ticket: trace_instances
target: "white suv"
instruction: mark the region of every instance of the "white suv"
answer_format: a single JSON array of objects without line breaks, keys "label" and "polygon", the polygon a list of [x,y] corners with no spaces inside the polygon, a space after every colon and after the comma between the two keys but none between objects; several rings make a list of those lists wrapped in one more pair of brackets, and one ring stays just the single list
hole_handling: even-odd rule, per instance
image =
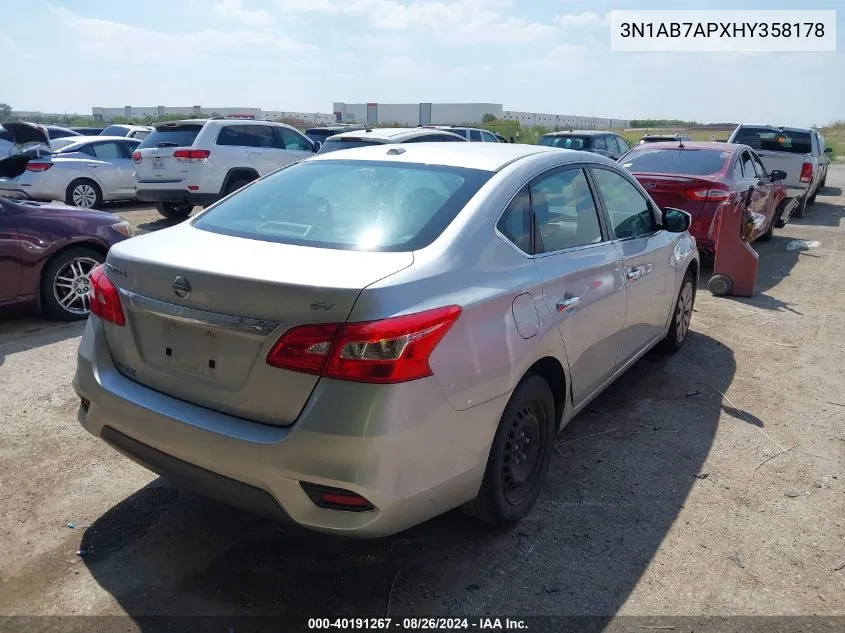
[{"label": "white suv", "polygon": [[159,212],[168,219],[185,219],[195,205],[206,206],[260,177],[284,166],[312,155],[319,146],[291,126],[273,122],[218,118],[214,119],[174,121],[155,124],[153,132],[141,143],[133,154],[137,195],[140,200],[155,203]]}]

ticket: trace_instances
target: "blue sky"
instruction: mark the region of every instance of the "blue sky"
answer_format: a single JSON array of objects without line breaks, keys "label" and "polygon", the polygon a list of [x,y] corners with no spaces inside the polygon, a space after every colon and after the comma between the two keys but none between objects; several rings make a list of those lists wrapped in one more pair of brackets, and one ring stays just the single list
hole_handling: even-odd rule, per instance
[{"label": "blue sky", "polygon": [[275,110],[331,112],[332,102],[502,102],[506,109],[620,118],[669,117],[709,122],[752,121],[797,125],[822,124],[845,117],[845,7],[837,0],[814,1],[810,9],[841,9],[837,16],[837,53],[611,53],[606,12],[612,9],[802,9],[807,2],[774,0],[750,2],[582,0],[147,0],[142,2],[27,0],[0,21],[0,50],[4,58],[2,100],[18,110],[90,113],[91,106],[160,105],[247,106]]}]

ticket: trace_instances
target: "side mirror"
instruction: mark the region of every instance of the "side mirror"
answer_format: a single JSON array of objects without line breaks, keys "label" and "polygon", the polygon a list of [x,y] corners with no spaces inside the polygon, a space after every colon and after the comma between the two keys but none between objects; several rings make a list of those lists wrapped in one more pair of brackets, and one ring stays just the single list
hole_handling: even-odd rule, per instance
[{"label": "side mirror", "polygon": [[692,220],[691,216],[686,212],[675,208],[667,207],[662,209],[662,221],[663,229],[672,233],[681,233],[688,230],[691,226]]},{"label": "side mirror", "polygon": [[319,141],[314,141],[313,144],[313,150],[315,153],[318,152],[322,145],[323,144]]},{"label": "side mirror", "polygon": [[824,152],[826,154],[832,154],[832,147],[825,147]]},{"label": "side mirror", "polygon": [[787,174],[784,170],[774,169],[770,174],[770,179],[772,182],[776,182],[784,180],[787,178]]}]

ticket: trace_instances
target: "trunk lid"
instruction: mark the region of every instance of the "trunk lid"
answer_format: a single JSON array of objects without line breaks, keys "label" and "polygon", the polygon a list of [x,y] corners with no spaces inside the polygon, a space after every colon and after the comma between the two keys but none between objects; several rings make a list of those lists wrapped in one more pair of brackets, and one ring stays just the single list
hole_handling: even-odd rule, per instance
[{"label": "trunk lid", "polygon": [[808,184],[800,182],[800,176],[804,162],[812,162],[812,157],[808,154],[800,154],[785,152],[757,150],[757,153],[761,159],[766,170],[769,173],[776,169],[782,170],[787,173],[787,178],[781,184],[791,187],[807,188]]},{"label": "trunk lid", "polygon": [[660,208],[671,207],[686,211],[694,218],[698,217],[702,211],[707,199],[705,195],[700,198],[692,198],[689,192],[696,191],[703,191],[720,186],[716,181],[693,176],[675,175],[666,175],[643,173],[634,173],[635,178],[639,181]]},{"label": "trunk lid", "polygon": [[118,244],[109,252],[106,274],[119,289],[127,325],[120,327],[104,321],[109,350],[119,372],[136,382],[185,401],[247,419],[285,426],[295,421],[320,377],[276,368],[266,364],[266,355],[282,334],[295,325],[345,322],[362,288],[412,264],[412,253],[333,250],[244,239],[207,232],[184,224]]}]

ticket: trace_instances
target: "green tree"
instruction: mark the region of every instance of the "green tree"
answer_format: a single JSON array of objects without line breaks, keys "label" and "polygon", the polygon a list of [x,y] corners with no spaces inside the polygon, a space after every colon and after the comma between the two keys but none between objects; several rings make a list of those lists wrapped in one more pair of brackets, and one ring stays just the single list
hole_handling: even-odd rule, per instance
[{"label": "green tree", "polygon": [[12,107],[5,103],[0,103],[0,121],[8,121],[11,117],[12,111]]},{"label": "green tree", "polygon": [[490,113],[487,113],[482,116],[481,122],[487,124],[488,124],[492,123],[496,121],[496,116]]}]

